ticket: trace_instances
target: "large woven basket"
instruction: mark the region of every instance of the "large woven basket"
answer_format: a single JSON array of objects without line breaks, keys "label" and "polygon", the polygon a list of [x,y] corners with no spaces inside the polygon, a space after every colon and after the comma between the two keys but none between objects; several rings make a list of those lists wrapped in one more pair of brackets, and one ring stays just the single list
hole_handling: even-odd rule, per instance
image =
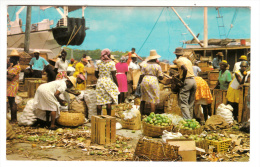
[{"label": "large woven basket", "polygon": [[60,116],[57,120],[57,123],[63,126],[78,126],[83,124],[85,120],[85,118],[84,114],[80,113],[74,113],[66,112],[62,112],[61,111]]},{"label": "large woven basket", "polygon": [[143,121],[142,120],[142,125],[143,135],[151,137],[158,137],[163,135],[163,131],[166,130],[170,132],[172,131],[173,125],[167,126],[155,126],[147,123]]},{"label": "large woven basket", "polygon": [[178,154],[179,146],[174,146],[167,143],[164,143],[160,141],[151,140],[151,139],[140,138],[138,142],[135,150],[134,159],[138,161],[144,161],[146,160],[151,161],[149,160],[156,161],[177,161],[180,157]]}]

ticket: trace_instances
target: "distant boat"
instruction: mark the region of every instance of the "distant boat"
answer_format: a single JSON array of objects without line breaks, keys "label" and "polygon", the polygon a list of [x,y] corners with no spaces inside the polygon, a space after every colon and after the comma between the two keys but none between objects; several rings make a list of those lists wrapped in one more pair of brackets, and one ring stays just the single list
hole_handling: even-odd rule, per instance
[{"label": "distant boat", "polygon": [[[29,49],[48,49],[52,51],[55,55],[59,54],[62,45],[81,45],[83,42],[86,35],[85,30],[89,29],[85,24],[84,11],[85,7],[79,7],[73,6],[74,7],[63,6],[64,12],[59,9],[59,6],[55,6],[56,9],[61,15],[62,17],[58,22],[54,28],[50,28],[51,25],[53,25],[53,20],[45,19],[40,22],[31,25],[30,40],[30,44]],[[22,23],[19,17],[19,13],[26,7],[24,5],[20,10],[16,12],[16,20],[11,22],[8,15],[7,45],[8,48],[24,48],[24,42],[25,34],[22,29]],[[80,9],[82,8],[82,18],[69,18],[68,15],[69,12]],[[40,9],[43,10],[54,6],[40,6]]]}]

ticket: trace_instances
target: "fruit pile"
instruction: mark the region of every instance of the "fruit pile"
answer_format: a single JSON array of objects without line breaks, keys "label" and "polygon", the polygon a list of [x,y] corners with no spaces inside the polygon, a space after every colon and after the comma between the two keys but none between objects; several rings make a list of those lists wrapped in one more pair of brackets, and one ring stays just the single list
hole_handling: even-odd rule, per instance
[{"label": "fruit pile", "polygon": [[150,124],[157,126],[167,126],[172,125],[172,121],[166,116],[162,114],[156,114],[153,112],[151,112],[150,115],[145,118],[144,119],[143,121]]},{"label": "fruit pile", "polygon": [[222,136],[218,134],[214,133],[210,134],[208,134],[206,138],[207,140],[218,141],[224,141],[228,139],[230,139],[230,138],[223,136],[225,135]]},{"label": "fruit pile", "polygon": [[199,123],[199,122],[196,121],[196,119],[184,119],[186,120],[181,120],[177,126],[177,128],[189,130],[199,129],[201,127]]},{"label": "fruit pile", "polygon": [[42,80],[34,80],[34,83],[42,83]]}]

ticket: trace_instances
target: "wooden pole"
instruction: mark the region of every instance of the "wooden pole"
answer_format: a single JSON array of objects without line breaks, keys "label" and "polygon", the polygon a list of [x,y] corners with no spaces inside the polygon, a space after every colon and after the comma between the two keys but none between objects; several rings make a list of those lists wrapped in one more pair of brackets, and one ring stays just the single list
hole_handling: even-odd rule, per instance
[{"label": "wooden pole", "polygon": [[27,6],[27,9],[26,22],[25,38],[24,43],[24,51],[27,53],[29,53],[30,37],[31,25],[31,6]]},{"label": "wooden pole", "polygon": [[191,34],[201,47],[203,47],[203,45],[192,31],[188,26],[179,15],[176,10],[172,7],[171,8],[175,13],[181,21]]},{"label": "wooden pole", "polygon": [[206,48],[208,47],[208,28],[207,13],[207,7],[204,7],[204,34],[203,47]]}]

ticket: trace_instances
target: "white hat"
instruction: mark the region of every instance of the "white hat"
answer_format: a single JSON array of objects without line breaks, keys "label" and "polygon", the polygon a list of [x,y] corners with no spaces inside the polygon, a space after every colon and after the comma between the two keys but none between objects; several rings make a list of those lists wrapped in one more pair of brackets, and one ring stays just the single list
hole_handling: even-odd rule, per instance
[{"label": "white hat", "polygon": [[76,87],[76,77],[72,76],[69,76],[68,79],[70,80],[74,87]]},{"label": "white hat", "polygon": [[38,50],[34,50],[33,54],[34,53],[40,53],[40,51]]}]

